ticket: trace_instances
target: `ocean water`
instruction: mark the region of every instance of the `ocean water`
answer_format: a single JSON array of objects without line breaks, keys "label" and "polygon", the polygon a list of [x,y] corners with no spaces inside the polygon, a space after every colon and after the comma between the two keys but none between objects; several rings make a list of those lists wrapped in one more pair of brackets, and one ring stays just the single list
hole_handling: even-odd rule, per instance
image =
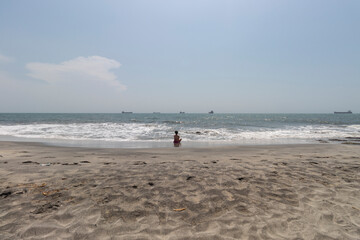
[{"label": "ocean water", "polygon": [[160,113],[142,114],[48,114],[23,113],[12,114],[0,113],[0,140],[23,141],[31,141],[64,146],[103,147],[128,147],[132,148],[155,147],[168,147],[172,145],[174,131],[178,130],[183,140],[182,146],[189,147],[223,145],[272,144],[316,143],[320,140],[326,140],[335,138],[360,137],[360,114],[164,114]]}]

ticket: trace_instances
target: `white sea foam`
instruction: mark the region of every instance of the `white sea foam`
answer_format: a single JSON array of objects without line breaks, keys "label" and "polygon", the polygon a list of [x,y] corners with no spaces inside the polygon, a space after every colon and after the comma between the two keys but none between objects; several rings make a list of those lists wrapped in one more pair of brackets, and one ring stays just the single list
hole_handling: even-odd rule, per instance
[{"label": "white sea foam", "polygon": [[79,124],[34,124],[24,125],[0,126],[0,135],[7,136],[11,136],[25,138],[59,139],[82,140],[129,141],[144,140],[149,139],[162,138],[162,132],[168,131],[168,127],[164,125],[147,124],[131,123],[120,123],[122,124],[114,123],[81,123]]},{"label": "white sea foam", "polygon": [[[34,139],[41,139],[78,140],[82,141],[93,140],[110,141],[115,142],[160,141],[171,141],[172,136],[174,131],[173,126],[162,123],[139,123],[134,122],[130,123],[83,123],[61,124],[39,124],[17,125],[0,125],[0,135],[4,136]],[[258,127],[250,128],[224,128],[208,129],[188,127],[181,126],[179,130],[184,141],[201,142],[245,143],[256,143],[297,142],[312,141],[319,139],[350,137],[358,136],[360,131],[360,125],[337,126],[335,125],[309,125],[305,126],[296,126],[277,128],[262,128]]]},{"label": "white sea foam", "polygon": [[[220,140],[237,141],[250,140],[293,139],[317,139],[324,138],[343,137],[356,136],[359,132],[360,128],[358,131],[354,131],[354,126],[339,127],[339,126],[302,126],[298,127],[290,127],[277,129],[267,128],[256,128],[251,130],[247,129],[241,129],[231,130],[223,128],[219,129],[211,130],[206,130],[202,132],[200,129],[194,129],[187,131],[185,136],[189,136],[190,139],[198,140],[206,138],[210,140]],[[193,132],[199,132],[201,133],[194,137],[191,136]]]}]

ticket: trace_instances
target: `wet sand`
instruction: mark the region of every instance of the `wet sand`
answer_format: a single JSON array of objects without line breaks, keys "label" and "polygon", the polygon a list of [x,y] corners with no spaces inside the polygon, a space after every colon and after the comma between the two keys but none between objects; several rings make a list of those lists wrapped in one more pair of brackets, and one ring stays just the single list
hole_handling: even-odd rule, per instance
[{"label": "wet sand", "polygon": [[252,146],[201,148],[106,149],[53,147],[34,143],[0,142],[0,239],[188,239],[360,239],[360,146],[339,144]]}]

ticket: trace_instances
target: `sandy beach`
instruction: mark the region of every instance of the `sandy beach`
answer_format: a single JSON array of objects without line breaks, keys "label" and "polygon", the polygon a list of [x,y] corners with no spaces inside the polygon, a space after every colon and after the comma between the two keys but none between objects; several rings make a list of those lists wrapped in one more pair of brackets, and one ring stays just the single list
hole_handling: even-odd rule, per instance
[{"label": "sandy beach", "polygon": [[34,143],[0,142],[0,239],[172,239],[360,239],[360,147],[355,145],[335,144],[221,147],[209,148],[100,149],[55,147]]}]

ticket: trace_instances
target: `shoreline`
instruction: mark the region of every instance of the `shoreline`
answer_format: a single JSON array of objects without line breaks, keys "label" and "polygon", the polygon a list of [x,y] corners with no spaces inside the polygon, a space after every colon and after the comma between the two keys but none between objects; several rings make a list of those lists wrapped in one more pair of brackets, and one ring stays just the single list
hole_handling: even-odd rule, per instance
[{"label": "shoreline", "polygon": [[355,145],[339,144],[301,144],[279,145],[225,146],[198,148],[93,148],[50,146],[32,142],[0,142],[0,234],[3,239],[174,239],[357,239],[360,233],[360,147]]},{"label": "shoreline", "polygon": [[138,151],[147,151],[145,150],[153,151],[172,150],[176,149],[193,150],[199,149],[200,150],[218,150],[222,149],[234,150],[255,149],[260,148],[264,149],[271,148],[277,149],[275,148],[306,147],[315,147],[321,145],[340,145],[339,143],[333,142],[325,142],[299,143],[260,144],[223,144],[205,145],[207,144],[200,145],[190,146],[186,143],[185,147],[183,143],[180,147],[175,146],[171,141],[167,145],[169,146],[155,147],[96,147],[76,145],[65,145],[34,141],[8,141],[0,140],[0,145],[2,144],[19,145],[20,148],[22,145],[31,147],[31,146],[35,147],[54,148],[73,149],[93,151],[114,151],[118,150],[131,151],[135,152]]},{"label": "shoreline", "polygon": [[[0,142],[7,142],[30,143],[37,143],[49,146],[69,147],[70,148],[74,147],[85,148],[124,149],[141,149],[164,148],[170,148],[174,147],[172,140],[171,138],[167,141],[148,141],[118,142],[114,141],[92,140],[76,140],[54,139],[47,139],[11,137],[0,136]],[[299,140],[289,139],[280,141],[280,140],[275,141],[265,140],[259,141],[246,141],[242,142],[226,141],[201,141],[185,140],[179,145],[183,148],[204,148],[223,147],[252,146],[293,145],[307,145],[329,143],[329,141],[312,139],[313,140]]]}]

